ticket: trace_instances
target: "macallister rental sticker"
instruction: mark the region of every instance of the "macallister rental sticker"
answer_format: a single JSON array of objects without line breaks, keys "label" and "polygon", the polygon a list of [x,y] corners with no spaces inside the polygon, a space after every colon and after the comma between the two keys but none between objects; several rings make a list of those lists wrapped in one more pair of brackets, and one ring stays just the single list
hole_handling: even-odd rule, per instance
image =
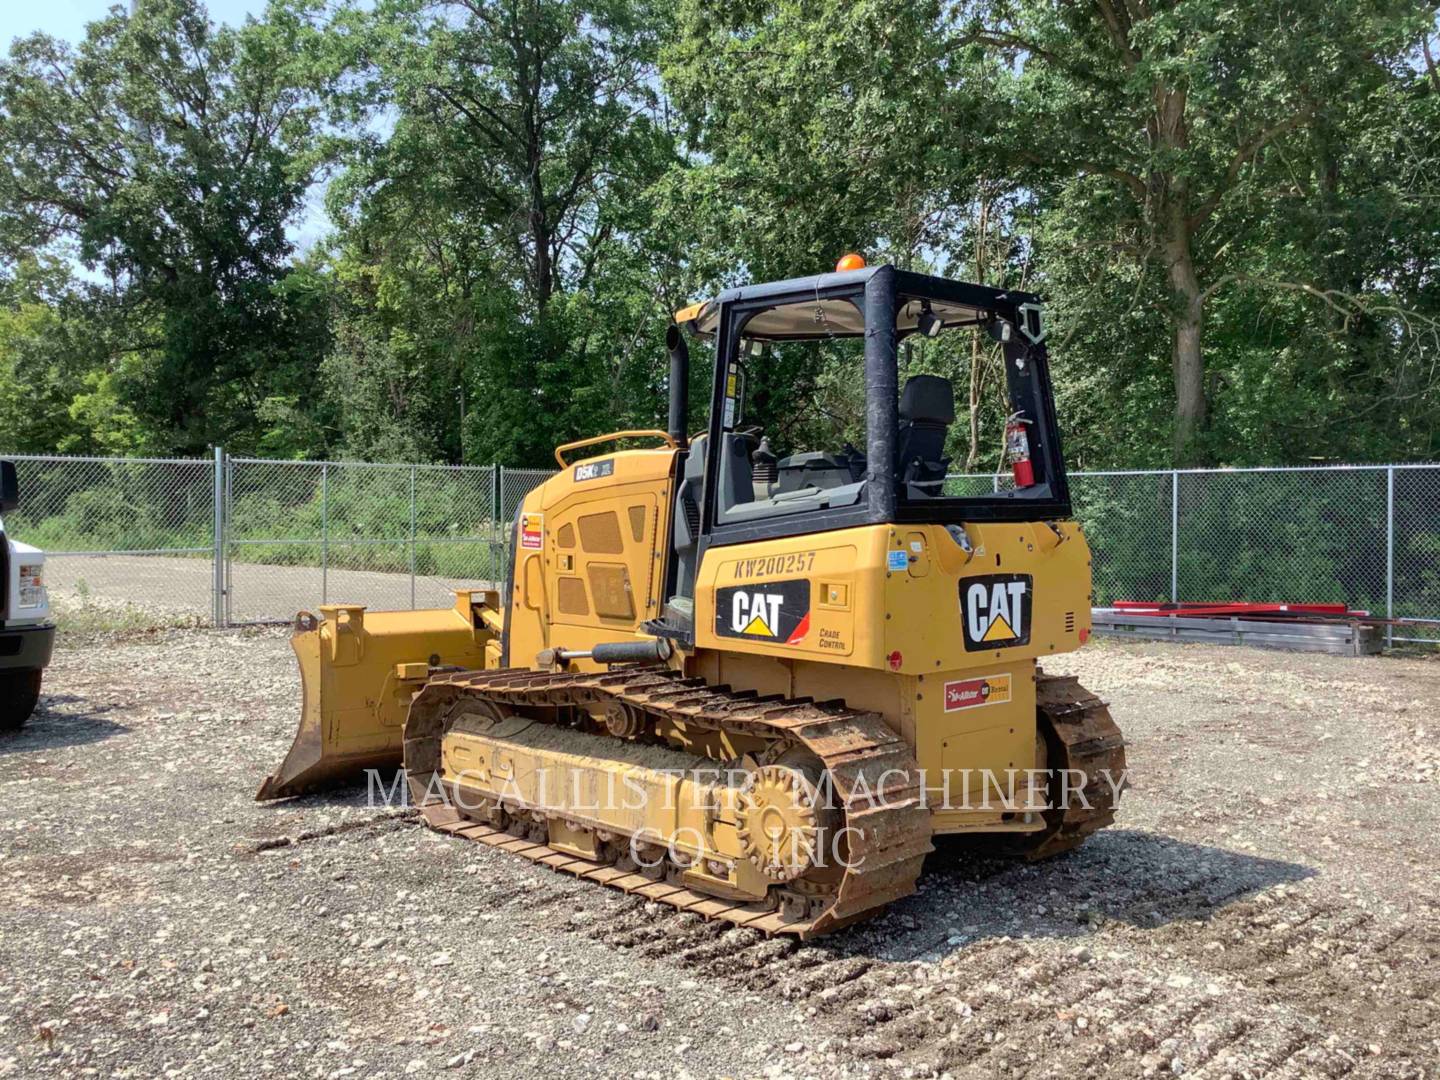
[{"label": "macallister rental sticker", "polygon": [[795,645],[803,641],[810,629],[810,600],[811,584],[808,578],[719,588],[716,592],[716,620],[715,631],[718,636]]},{"label": "macallister rental sticker", "polygon": [[947,682],[944,688],[944,711],[949,712],[989,705],[1009,703],[1012,699],[1012,676],[1007,673]]},{"label": "macallister rental sticker", "polygon": [[965,647],[968,652],[1027,645],[1030,639],[1033,576],[1021,574],[993,574],[962,578],[959,583],[960,605]]},{"label": "macallister rental sticker", "polygon": [[522,549],[533,550],[541,550],[543,546],[543,539],[544,531],[542,514],[522,514],[520,521],[520,537],[519,544]]}]

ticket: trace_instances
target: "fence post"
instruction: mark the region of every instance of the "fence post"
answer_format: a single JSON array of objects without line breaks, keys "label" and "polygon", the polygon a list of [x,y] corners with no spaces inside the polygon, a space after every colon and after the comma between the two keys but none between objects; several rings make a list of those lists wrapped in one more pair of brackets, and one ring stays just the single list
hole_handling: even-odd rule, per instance
[{"label": "fence post", "polygon": [[1179,603],[1178,588],[1178,521],[1179,499],[1179,470],[1172,470],[1172,505],[1171,509],[1172,525],[1172,563],[1171,586],[1171,603]]},{"label": "fence post", "polygon": [[322,551],[322,604],[328,603],[328,462],[322,464],[322,535],[321,539]]},{"label": "fence post", "polygon": [[496,582],[504,585],[503,569],[505,562],[505,466],[496,464],[495,469],[495,503],[490,518],[491,537],[490,546],[490,571]]},{"label": "fence post", "polygon": [[224,572],[223,581],[223,615],[225,624],[228,628],[233,617],[233,548],[229,545],[230,523],[233,518],[234,504],[233,488],[234,470],[234,462],[226,452],[223,457],[225,479],[223,501]]},{"label": "fence post", "polygon": [[416,603],[416,468],[413,464],[410,469],[410,522],[409,545],[410,590],[411,611],[415,609]]},{"label": "fence post", "polygon": [[224,532],[225,528],[224,513],[224,450],[217,444],[213,449],[213,500],[212,517],[213,527],[212,536],[213,546],[212,587],[212,624],[217,627],[222,627],[225,621],[224,606],[224,569],[225,557]]},{"label": "fence post", "polygon": [[1386,639],[1386,648],[1393,648],[1394,590],[1395,496],[1394,482],[1395,478],[1394,465],[1387,467],[1386,587],[1386,616],[1387,620]]}]

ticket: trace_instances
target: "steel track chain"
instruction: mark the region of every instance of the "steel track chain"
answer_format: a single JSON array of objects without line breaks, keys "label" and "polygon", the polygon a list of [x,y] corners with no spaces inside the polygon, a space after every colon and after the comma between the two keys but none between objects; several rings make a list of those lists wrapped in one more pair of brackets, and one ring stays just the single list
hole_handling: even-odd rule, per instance
[{"label": "steel track chain", "polygon": [[[793,934],[805,939],[853,922],[914,891],[926,853],[932,851],[930,815],[923,803],[918,766],[909,747],[891,731],[879,714],[850,709],[841,702],[817,702],[714,687],[666,668],[648,667],[598,673],[557,673],[512,669],[459,673],[432,679],[415,699],[406,725],[405,765],[412,794],[431,826],[500,847],[539,862],[683,909],[775,934]],[[602,706],[611,701],[696,728],[720,729],[798,744],[818,757],[846,814],[849,864],[826,904],[800,918],[767,904],[721,899],[678,884],[674,876],[663,882],[607,864],[581,858],[467,819],[442,800],[431,798],[446,722],[464,697],[499,705],[537,708]]]},{"label": "steel track chain", "polygon": [[1037,669],[1037,717],[1053,737],[1052,750],[1058,747],[1065,759],[1049,767],[1082,771],[1086,778],[1084,784],[1071,784],[1065,804],[1045,812],[1047,830],[1021,841],[1025,857],[1032,860],[1047,858],[1079,846],[1091,834],[1112,823],[1126,775],[1125,740],[1103,700],[1083,687],[1075,676],[1049,676]]}]

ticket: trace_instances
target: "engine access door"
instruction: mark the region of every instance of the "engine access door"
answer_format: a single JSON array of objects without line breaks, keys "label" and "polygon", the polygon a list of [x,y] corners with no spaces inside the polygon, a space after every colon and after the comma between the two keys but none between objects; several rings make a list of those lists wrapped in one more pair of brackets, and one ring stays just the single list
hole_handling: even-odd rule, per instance
[{"label": "engine access door", "polygon": [[553,503],[545,509],[545,569],[550,583],[551,644],[574,648],[604,640],[623,640],[644,621],[658,616],[664,568],[661,538],[668,537],[672,451],[631,451],[574,465],[546,486]]}]

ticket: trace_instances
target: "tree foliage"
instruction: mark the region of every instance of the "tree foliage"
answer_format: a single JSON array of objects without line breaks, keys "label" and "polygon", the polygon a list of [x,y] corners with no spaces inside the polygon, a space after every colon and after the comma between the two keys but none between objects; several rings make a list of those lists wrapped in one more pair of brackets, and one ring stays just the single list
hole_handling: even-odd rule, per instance
[{"label": "tree foliage", "polygon": [[668,246],[652,247],[646,210],[652,188],[674,161],[653,81],[654,18],[642,8],[615,0],[532,0],[518,5],[469,0],[385,0],[368,10],[346,11],[350,49],[339,61],[350,75],[354,112],[389,128],[384,137],[361,136],[348,147],[343,175],[330,192],[331,211],[342,224],[334,266],[343,306],[336,349],[325,363],[333,386],[361,388],[346,396],[345,440],[368,453],[387,447],[457,460],[543,462],[558,439],[592,432],[617,417],[654,418],[661,361],[654,344],[664,324]]},{"label": "tree foliage", "polygon": [[[665,409],[661,336],[669,311],[728,285],[816,272],[845,251],[1047,297],[1059,405],[1071,464],[1091,467],[1434,458],[1440,451],[1440,215],[1440,94],[1434,5],[1381,0],[1349,4],[1148,0],[959,0],[653,5],[644,0],[273,0],[263,17],[233,28],[212,25],[199,0],[142,0],[133,16],[115,8],[74,47],[40,35],[15,42],[0,72],[0,443],[19,449],[197,452],[213,441],[262,454],[546,463],[554,443],[601,430],[655,424]],[[831,444],[856,433],[855,358],[843,349],[785,347],[753,372],[749,411],[784,446]],[[956,465],[990,468],[1004,405],[995,354],[987,345],[943,339],[906,350],[906,369],[950,375],[967,414],[951,433]],[[331,231],[303,253],[293,239],[314,216],[321,178]]]},{"label": "tree foliage", "polygon": [[42,34],[16,42],[0,71],[4,169],[0,169],[0,262],[9,263],[60,244],[128,310],[126,329],[104,371],[156,447],[193,453],[213,442],[256,443],[263,404],[274,394],[298,396],[306,386],[306,359],[325,350],[324,311],[288,280],[295,272],[286,227],[301,207],[319,149],[319,112],[296,61],[298,25],[282,16],[236,30],[213,27],[197,0],[143,0],[133,17],[118,12],[92,25],[77,49]]}]

